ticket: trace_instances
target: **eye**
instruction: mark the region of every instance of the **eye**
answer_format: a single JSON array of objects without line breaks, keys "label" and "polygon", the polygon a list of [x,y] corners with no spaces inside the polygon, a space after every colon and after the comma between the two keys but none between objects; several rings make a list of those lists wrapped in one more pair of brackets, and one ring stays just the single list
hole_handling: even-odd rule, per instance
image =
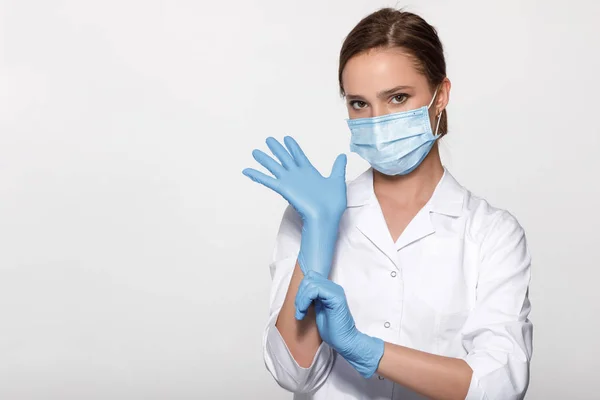
[{"label": "eye", "polygon": [[392,103],[397,104],[401,104],[405,102],[408,98],[408,95],[404,94],[398,94],[392,97]]},{"label": "eye", "polygon": [[357,110],[365,108],[367,105],[367,103],[363,101],[358,100],[354,100],[349,103],[351,107]]}]

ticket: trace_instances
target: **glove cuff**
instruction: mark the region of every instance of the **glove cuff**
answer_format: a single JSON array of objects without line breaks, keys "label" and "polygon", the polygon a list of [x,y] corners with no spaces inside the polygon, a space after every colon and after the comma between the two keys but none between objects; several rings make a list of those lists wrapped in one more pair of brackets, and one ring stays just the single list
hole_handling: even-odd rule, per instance
[{"label": "glove cuff", "polygon": [[344,357],[364,378],[368,379],[377,371],[381,358],[384,352],[384,340],[361,333],[358,334],[357,341],[357,345],[351,355]]},{"label": "glove cuff", "polygon": [[338,229],[339,221],[316,221],[310,220],[303,223],[300,249],[298,259],[302,271],[305,275],[309,269],[319,273],[325,277],[329,276],[338,234]]}]

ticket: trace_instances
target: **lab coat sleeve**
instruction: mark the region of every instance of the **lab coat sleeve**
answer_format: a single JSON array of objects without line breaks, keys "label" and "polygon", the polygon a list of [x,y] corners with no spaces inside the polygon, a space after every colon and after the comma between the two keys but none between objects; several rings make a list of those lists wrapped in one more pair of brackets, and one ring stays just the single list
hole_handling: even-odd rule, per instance
[{"label": "lab coat sleeve", "polygon": [[480,247],[480,264],[476,294],[477,298],[475,307],[470,314],[463,329],[463,344],[468,353],[464,359],[473,370],[473,372],[466,400],[497,399],[507,400],[524,398],[529,382],[529,365],[532,354],[532,325],[528,318],[531,306],[528,297],[528,290],[530,279],[530,257],[524,232],[517,221],[510,213],[503,211],[497,216],[482,240]]},{"label": "lab coat sleeve", "polygon": [[320,387],[330,373],[333,363],[333,351],[326,343],[322,342],[310,366],[306,368],[301,367],[293,357],[275,324],[285,298],[298,255],[300,244],[302,225],[301,218],[292,207],[288,206],[284,213],[277,236],[270,269],[272,281],[270,299],[270,314],[263,338],[263,351],[266,367],[278,384],[285,389],[295,393],[309,393]]}]

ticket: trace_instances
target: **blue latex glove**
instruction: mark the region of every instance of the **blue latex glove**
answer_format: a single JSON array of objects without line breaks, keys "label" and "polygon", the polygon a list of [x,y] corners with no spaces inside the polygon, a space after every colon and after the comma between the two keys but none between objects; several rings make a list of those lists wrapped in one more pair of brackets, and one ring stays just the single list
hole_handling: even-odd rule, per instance
[{"label": "blue latex glove", "polygon": [[305,276],[299,286],[295,301],[296,311],[296,319],[303,319],[310,305],[314,300],[316,317],[316,322],[321,338],[343,357],[365,378],[370,378],[376,371],[384,351],[384,343],[381,339],[369,336],[358,331],[348,306],[343,288],[339,285],[310,270]]},{"label": "blue latex glove", "polygon": [[310,162],[298,144],[292,137],[286,136],[284,140],[287,150],[275,139],[270,137],[265,141],[271,151],[279,161],[279,163],[260,150],[254,150],[252,154],[257,161],[275,176],[274,178],[251,168],[244,169],[243,174],[278,193],[288,201],[300,215],[303,221],[300,249],[298,259],[302,271],[305,275],[309,269],[316,271],[325,276],[329,275],[341,217],[346,208],[346,194],[345,169],[347,160],[345,154],[338,155],[334,163],[331,175],[327,178],[323,177]]}]

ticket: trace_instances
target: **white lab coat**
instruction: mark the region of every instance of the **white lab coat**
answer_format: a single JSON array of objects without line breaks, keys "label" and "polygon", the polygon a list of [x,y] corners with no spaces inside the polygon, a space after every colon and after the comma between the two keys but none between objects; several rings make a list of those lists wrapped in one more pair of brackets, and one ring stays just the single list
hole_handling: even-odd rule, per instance
[{"label": "white lab coat", "polygon": [[[530,307],[528,288],[530,280],[530,258],[523,229],[510,213],[493,207],[461,186],[446,169],[431,198],[409,224],[396,243],[392,240],[373,189],[372,168],[347,184],[348,206],[342,218],[330,278],[344,288],[350,310],[360,331],[388,342],[435,354],[464,359],[474,371],[466,399],[518,399],[523,397],[529,381],[529,363],[532,353],[532,325],[528,318]],[[295,210],[289,206],[284,213],[270,266],[272,281],[270,316],[264,334],[263,347],[265,364],[279,385],[295,393],[294,399],[334,400],[339,399],[424,399],[420,395],[376,374],[370,379],[363,378],[340,356],[323,341],[310,367],[302,368],[295,361],[274,324],[283,303],[299,251],[302,221]]]}]

